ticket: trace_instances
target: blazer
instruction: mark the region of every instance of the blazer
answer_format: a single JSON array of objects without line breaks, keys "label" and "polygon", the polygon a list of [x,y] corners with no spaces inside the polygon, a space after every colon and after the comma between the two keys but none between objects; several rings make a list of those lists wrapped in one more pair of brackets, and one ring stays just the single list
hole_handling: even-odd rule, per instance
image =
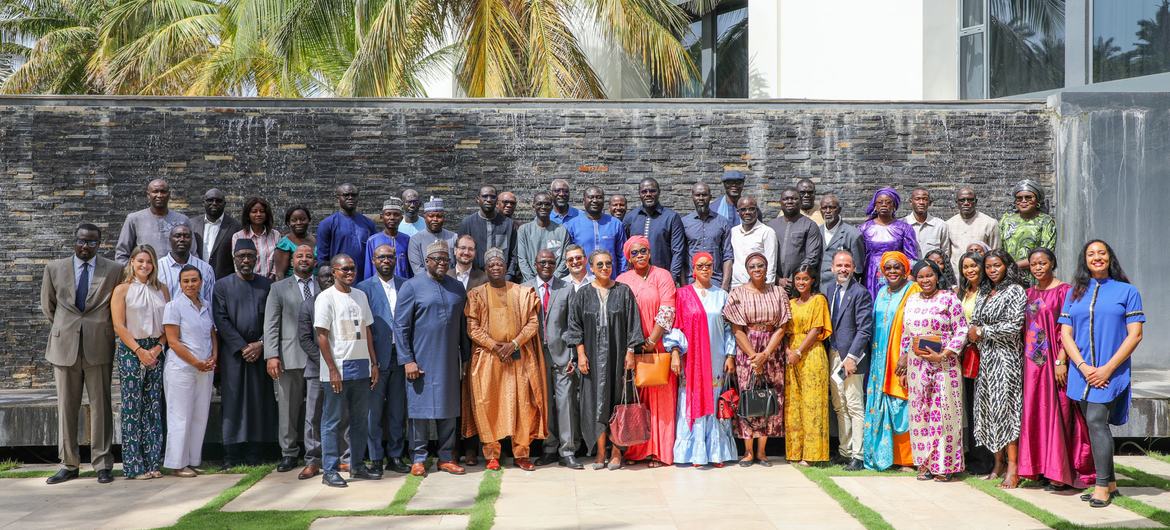
[{"label": "blazer", "polygon": [[[468,283],[465,290],[469,291],[488,282],[487,274],[482,270],[473,267],[470,272],[469,275]],[[454,266],[452,265],[447,274],[458,281]]]},{"label": "blazer", "polygon": [[[394,317],[384,290],[380,282],[380,278],[376,275],[356,284],[356,288],[366,294],[374,320],[371,326],[373,342],[378,364],[379,370],[385,372],[403,369],[397,363],[395,340],[397,330]],[[392,280],[395,289],[400,291],[405,281],[396,275]]]},{"label": "blazer", "polygon": [[297,318],[297,338],[302,351],[306,353],[306,363],[303,375],[305,379],[318,380],[320,373],[320,351],[316,339],[316,332],[314,328],[315,301],[316,295],[310,299],[301,303]]},{"label": "blazer", "polygon": [[51,325],[45,357],[53,365],[67,367],[76,364],[79,346],[83,354],[85,366],[112,363],[115,340],[110,305],[113,290],[121,279],[121,266],[117,263],[99,256],[94,257],[94,269],[91,273],[91,286],[87,295],[84,312],[78,310],[74,303],[76,292],[73,256],[48,262],[44,270],[40,298],[42,312]]},{"label": "blazer", "polygon": [[298,318],[303,300],[300,286],[295,275],[273,283],[266,301],[264,328],[264,359],[280,358],[284,370],[305,369],[308,358],[298,339]]},{"label": "blazer", "polygon": [[820,283],[823,292],[827,294],[829,285],[836,283],[836,277],[832,270],[833,255],[839,250],[843,249],[848,250],[852,253],[856,270],[854,279],[861,279],[865,271],[866,262],[864,241],[858,228],[843,221],[839,221],[839,226],[830,240],[825,242],[821,263],[821,274]]},{"label": "blazer", "polygon": [[[214,242],[211,242],[211,253],[206,261],[210,264],[215,272],[216,279],[225,277],[235,272],[231,244],[232,235],[242,229],[240,222],[225,212],[222,217],[220,230]],[[194,239],[192,250],[194,254],[202,259],[204,246],[203,235],[205,224],[205,215],[197,215],[191,218],[191,227]]]},{"label": "blazer", "polygon": [[873,325],[873,303],[867,290],[856,281],[850,281],[846,287],[845,295],[839,307],[834,308],[833,304],[842,286],[834,281],[826,295],[829,302],[833,332],[828,341],[832,350],[843,360],[848,356],[855,357],[857,364],[857,373],[865,373],[868,366],[868,354],[871,342]]},{"label": "blazer", "polygon": [[[575,358],[572,349],[567,346],[563,337],[568,328],[567,321],[568,316],[569,300],[574,292],[572,285],[560,278],[554,278],[551,282],[547,315],[540,314],[540,323],[543,333],[542,338],[547,364],[551,367],[561,368],[565,366]],[[538,277],[522,284],[536,291],[538,299],[540,298],[539,286],[543,283]]]}]

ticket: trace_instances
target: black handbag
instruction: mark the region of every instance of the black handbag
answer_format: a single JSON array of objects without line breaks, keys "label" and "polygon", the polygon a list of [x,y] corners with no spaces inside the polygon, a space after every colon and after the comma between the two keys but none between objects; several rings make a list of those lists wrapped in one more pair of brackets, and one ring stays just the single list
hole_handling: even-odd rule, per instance
[{"label": "black handbag", "polygon": [[739,400],[738,415],[743,418],[771,417],[779,413],[779,403],[777,394],[770,384],[757,380],[755,373],[750,376],[748,388],[740,390]]}]

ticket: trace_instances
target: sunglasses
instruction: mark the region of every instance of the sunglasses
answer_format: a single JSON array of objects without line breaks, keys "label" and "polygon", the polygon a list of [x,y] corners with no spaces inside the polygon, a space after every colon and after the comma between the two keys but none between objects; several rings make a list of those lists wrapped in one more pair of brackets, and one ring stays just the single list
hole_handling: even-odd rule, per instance
[{"label": "sunglasses", "polygon": [[610,261],[599,261],[592,265],[596,268],[612,268],[612,262]]},{"label": "sunglasses", "polygon": [[649,249],[645,248],[640,248],[642,249],[635,249],[630,252],[631,256],[638,256],[649,255]]},{"label": "sunglasses", "polygon": [[337,270],[339,270],[344,273],[352,273],[356,271],[356,267],[354,266],[345,266],[343,267],[338,267]]}]

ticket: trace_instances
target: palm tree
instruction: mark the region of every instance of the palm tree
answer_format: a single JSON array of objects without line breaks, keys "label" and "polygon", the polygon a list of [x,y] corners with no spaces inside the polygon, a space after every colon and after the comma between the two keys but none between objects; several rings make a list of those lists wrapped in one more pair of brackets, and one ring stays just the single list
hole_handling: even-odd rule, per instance
[{"label": "palm tree", "polygon": [[104,16],[113,6],[116,0],[0,0],[0,50],[5,68],[0,73],[0,93],[39,93],[98,94],[104,92],[102,80],[91,76],[87,67],[99,48],[99,27]]}]

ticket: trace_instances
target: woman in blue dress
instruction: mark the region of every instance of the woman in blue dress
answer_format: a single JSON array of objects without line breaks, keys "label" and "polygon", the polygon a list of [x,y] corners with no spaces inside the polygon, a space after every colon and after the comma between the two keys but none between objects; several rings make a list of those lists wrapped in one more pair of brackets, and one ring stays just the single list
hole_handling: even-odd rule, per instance
[{"label": "woman in blue dress", "polygon": [[730,419],[718,419],[716,412],[721,383],[725,373],[734,370],[735,342],[730,326],[724,319],[722,313],[727,297],[727,292],[712,284],[714,260],[710,253],[700,252],[693,256],[695,282],[677,291],[675,328],[663,341],[668,348],[673,343],[679,343],[685,354],[682,370],[683,376],[679,383],[675,441],[673,448],[675,463],[691,463],[695,467],[709,465],[723,468],[724,462],[737,460],[738,456]]},{"label": "woman in blue dress", "polygon": [[1088,429],[1096,472],[1095,489],[1081,496],[1093,508],[1105,508],[1118,493],[1113,464],[1114,445],[1109,425],[1122,425],[1127,422],[1130,403],[1131,355],[1142,339],[1142,329],[1145,318],[1140,293],[1130,283],[1112,249],[1102,240],[1092,240],[1085,245],[1076,271],[1073,289],[1068,293],[1059,320],[1063,345],[1073,369],[1068,372],[1067,393],[1084,415]]}]

